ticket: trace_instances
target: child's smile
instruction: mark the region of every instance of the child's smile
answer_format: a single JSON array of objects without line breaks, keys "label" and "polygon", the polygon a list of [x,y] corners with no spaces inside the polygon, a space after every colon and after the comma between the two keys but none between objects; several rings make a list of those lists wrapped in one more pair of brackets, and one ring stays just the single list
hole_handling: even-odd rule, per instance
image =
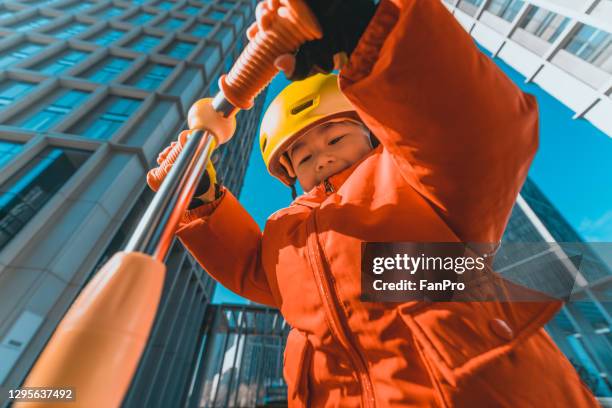
[{"label": "child's smile", "polygon": [[368,130],[361,124],[348,120],[338,122],[329,122],[318,126],[310,130],[289,147],[287,154],[290,160],[293,172],[304,191],[309,191],[329,177],[349,167],[360,159],[372,149]]}]

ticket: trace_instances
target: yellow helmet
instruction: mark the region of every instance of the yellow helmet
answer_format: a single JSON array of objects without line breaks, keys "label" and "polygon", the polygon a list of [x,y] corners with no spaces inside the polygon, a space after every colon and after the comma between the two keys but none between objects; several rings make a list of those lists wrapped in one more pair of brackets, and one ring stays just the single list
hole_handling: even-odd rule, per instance
[{"label": "yellow helmet", "polygon": [[288,147],[298,138],[312,128],[325,122],[348,119],[360,122],[354,107],[342,93],[339,88],[337,74],[317,74],[300,81],[293,82],[280,92],[272,102],[266,111],[261,122],[259,139],[262,156],[270,174],[279,179],[288,186],[292,185],[294,181],[281,162],[281,157]]}]

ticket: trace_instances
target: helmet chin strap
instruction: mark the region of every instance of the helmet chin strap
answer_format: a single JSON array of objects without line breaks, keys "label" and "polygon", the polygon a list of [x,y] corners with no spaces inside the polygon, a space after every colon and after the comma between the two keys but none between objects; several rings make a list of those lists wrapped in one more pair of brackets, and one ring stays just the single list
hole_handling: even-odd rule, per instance
[{"label": "helmet chin strap", "polygon": [[295,180],[291,183],[290,188],[291,188],[292,200],[295,200],[297,197],[297,193],[295,185]]},{"label": "helmet chin strap", "polygon": [[294,171],[291,163],[289,157],[288,159],[287,153],[283,153],[279,159],[279,163],[281,166],[292,180],[289,186],[291,189],[292,199],[295,200],[297,196],[297,193],[295,185],[297,178]]}]

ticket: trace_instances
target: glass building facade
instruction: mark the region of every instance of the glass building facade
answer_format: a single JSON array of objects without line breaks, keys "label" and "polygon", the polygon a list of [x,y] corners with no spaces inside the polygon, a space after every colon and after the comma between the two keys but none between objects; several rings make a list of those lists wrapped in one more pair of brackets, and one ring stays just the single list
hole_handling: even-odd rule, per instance
[{"label": "glass building facade", "polygon": [[542,0],[534,1],[512,0],[441,0],[479,44],[523,75],[528,82],[533,82],[558,99],[575,112],[574,119],[585,118],[602,131],[612,137],[612,31],[612,0]]},{"label": "glass building facade", "polygon": [[[106,260],[123,247],[154,194],[146,187],[145,174],[154,166],[157,155],[186,125],[186,113],[194,101],[217,92],[217,78],[229,68],[243,48],[247,23],[254,19],[255,0],[100,1],[3,1],[0,9],[0,386],[17,389],[75,297]],[[168,270],[160,309],[148,344],[124,406],[172,406],[187,394],[207,328],[206,312],[216,284],[176,240],[167,258]],[[266,93],[259,96],[253,109],[239,113],[237,131],[231,142],[218,148],[213,155],[221,182],[239,195]]]},{"label": "glass building facade", "polygon": [[[572,110],[574,119],[583,118],[612,138],[612,1],[612,0],[442,0],[451,13],[480,46],[493,57],[502,61],[521,75],[527,83],[534,83]],[[609,264],[598,255],[604,251],[611,251],[607,243],[585,243],[562,215],[531,180],[527,180],[513,210],[496,263],[499,271],[513,273],[511,280],[534,286],[549,294],[570,295],[564,307],[546,327],[549,334],[576,368],[584,381],[598,397],[612,397],[612,335],[610,329],[612,322],[612,277]],[[523,242],[524,253],[504,258],[510,251],[504,249]],[[550,263],[550,247],[547,243],[562,251],[555,255],[555,262]],[[543,260],[554,266],[544,270],[538,267]]]},{"label": "glass building facade", "polygon": [[528,178],[521,191],[504,234],[501,247],[495,259],[494,269],[510,280],[567,301],[562,309],[546,326],[548,332],[576,369],[585,383],[598,397],[612,397],[612,383],[609,379],[612,372],[612,338],[610,329],[612,324],[612,304],[610,296],[612,285],[612,269],[592,247],[597,245],[610,251],[610,245],[606,243],[585,243],[580,236],[532,181]]},{"label": "glass building facade", "polygon": [[[442,0],[446,7],[486,53],[506,64],[523,77],[526,83],[535,84],[571,109],[574,119],[583,118],[612,138],[612,0]],[[585,242],[535,184],[529,178],[523,187],[513,211],[496,260],[496,269],[512,280],[554,295],[565,297],[568,302],[547,326],[547,331],[575,367],[583,380],[599,397],[612,397],[612,336],[610,329],[612,322],[612,274],[609,265],[598,255],[604,251],[610,251],[609,244]]]}]

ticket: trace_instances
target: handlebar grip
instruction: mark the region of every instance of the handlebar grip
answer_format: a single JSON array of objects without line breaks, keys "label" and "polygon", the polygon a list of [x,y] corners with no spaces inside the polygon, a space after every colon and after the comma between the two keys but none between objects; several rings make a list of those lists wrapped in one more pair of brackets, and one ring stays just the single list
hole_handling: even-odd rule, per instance
[{"label": "handlebar grip", "polygon": [[170,151],[167,158],[157,167],[150,170],[147,174],[147,183],[152,190],[156,192],[159,190],[163,181],[168,174],[173,164],[179,155],[182,150],[182,145],[176,144]]},{"label": "handlebar grip", "polygon": [[274,60],[281,55],[295,52],[299,46],[305,42],[317,39],[322,37],[322,32],[315,16],[303,0],[279,0],[280,4],[273,15],[268,28],[258,32],[243,51],[228,74],[222,76],[219,81],[219,86],[227,100],[234,106],[241,109],[250,109],[253,105],[255,97],[266,87],[278,72],[274,64]]},{"label": "handlebar grip", "polygon": [[[191,131],[185,130],[180,133],[176,142],[174,142],[162,152],[158,158],[158,167],[151,169],[147,174],[147,183],[152,190],[156,192],[159,190],[163,181],[169,172],[172,166],[178,158],[187,140],[188,135]],[[163,160],[159,161],[161,157]]]}]

